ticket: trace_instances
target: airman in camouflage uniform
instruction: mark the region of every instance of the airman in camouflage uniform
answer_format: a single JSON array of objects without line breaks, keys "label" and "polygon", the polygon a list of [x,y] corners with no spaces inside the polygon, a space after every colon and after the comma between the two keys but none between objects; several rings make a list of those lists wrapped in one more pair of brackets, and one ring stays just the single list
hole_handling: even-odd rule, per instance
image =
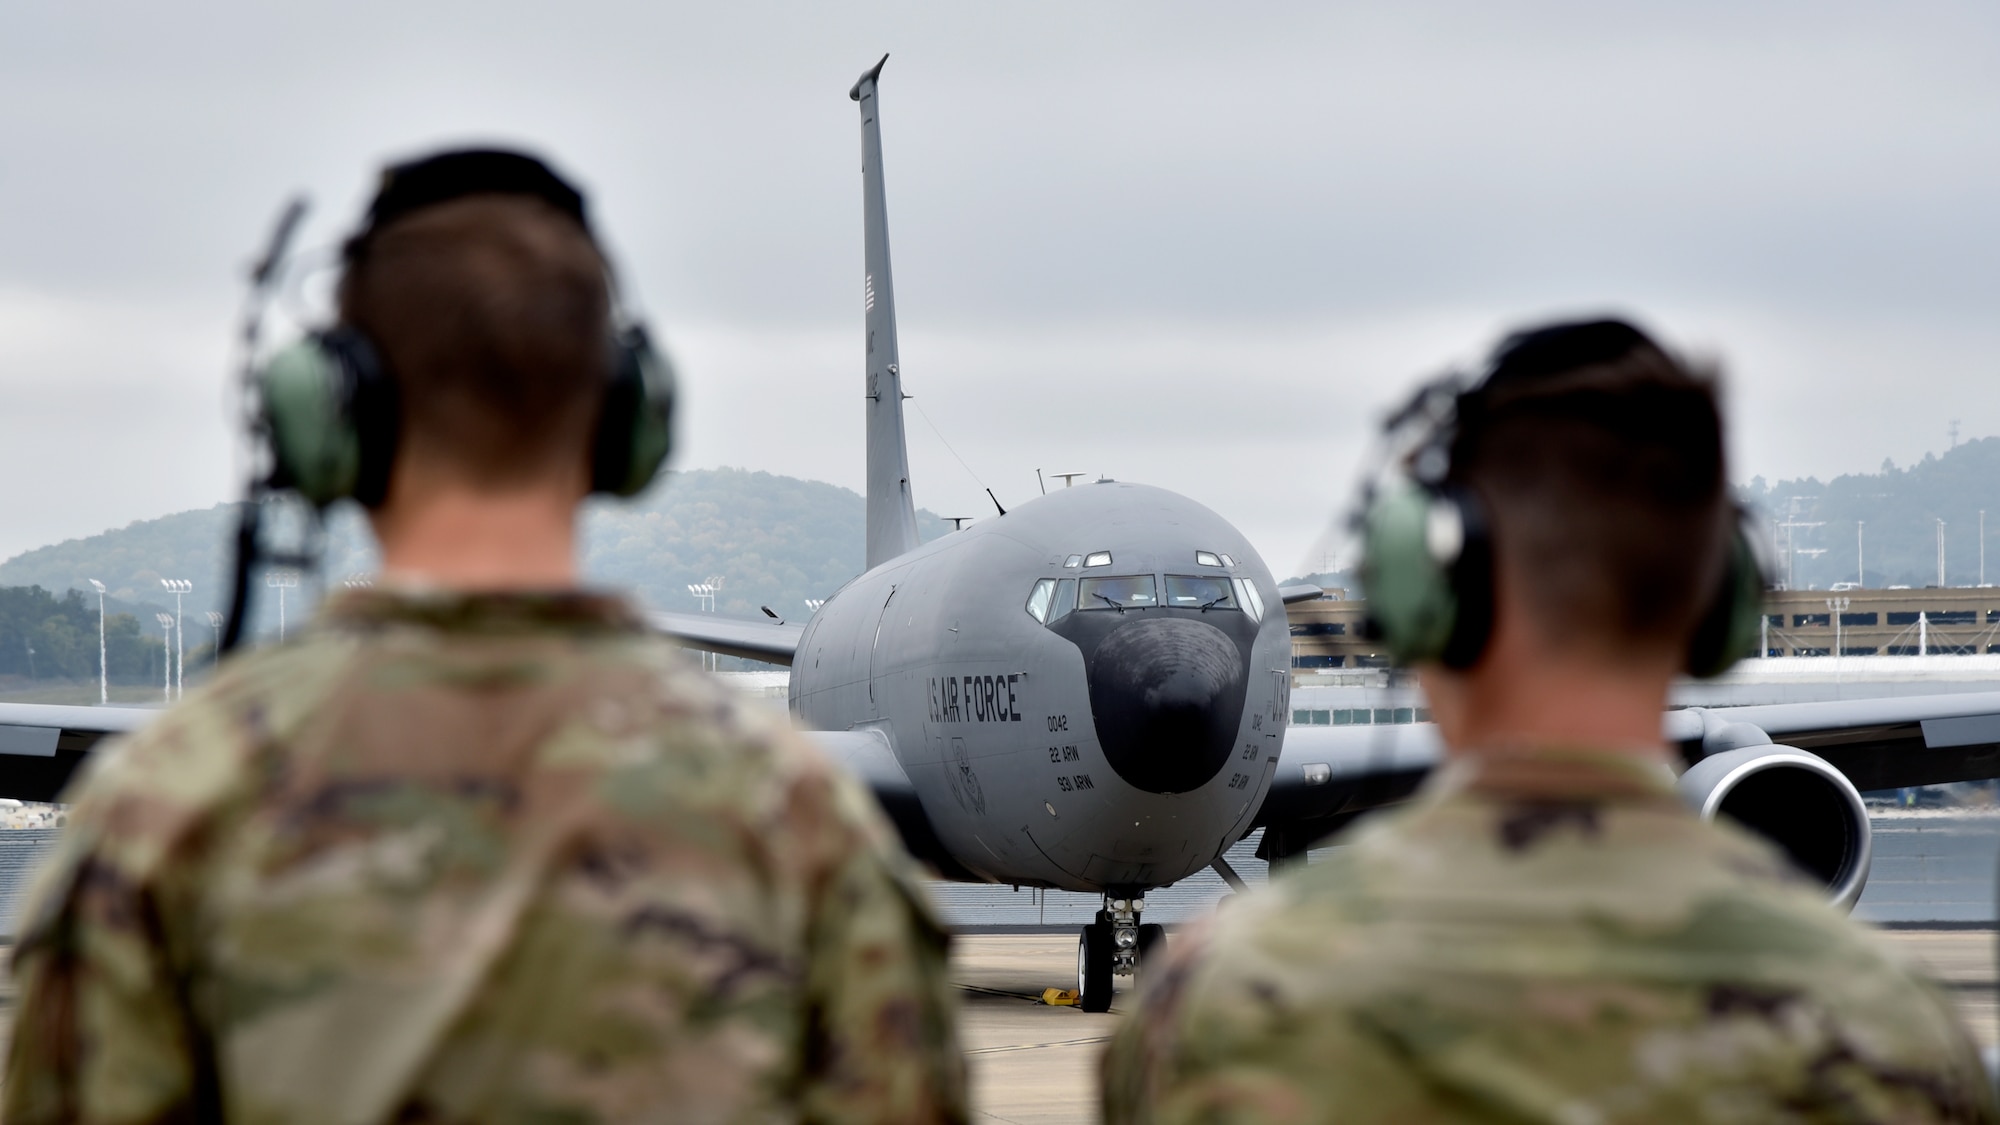
[{"label": "airman in camouflage uniform", "polygon": [[611,597],[344,592],[305,639],[227,666],[214,683],[94,763],[57,854],[42,876],[14,962],[21,1003],[4,1091],[7,1122],[520,1120],[607,1121],[932,1121],[964,1118],[964,1091],[941,933],[873,800],[776,720],[746,711]]},{"label": "airman in camouflage uniform", "polygon": [[366,505],[384,560],[381,588],[343,593],[302,640],[226,661],[208,687],[91,762],[65,835],[30,901],[13,963],[20,1001],[2,1099],[11,1124],[203,1121],[353,1125],[395,1122],[942,1122],[967,1115],[942,933],[873,798],[778,720],[745,710],[618,599],[578,587],[576,511],[587,493],[644,486],[664,454],[664,387],[615,379],[638,370],[634,333],[614,333],[606,273],[578,191],[525,154],[469,149],[390,168],[362,231],[347,242],[339,308],[346,358],[322,386],[327,414],[294,421],[337,451],[344,433],[361,455],[348,483],[327,477],[314,502],[349,494]]},{"label": "airman in camouflage uniform", "polygon": [[1772,847],[1727,826],[1700,822],[1685,808],[1665,770],[1612,754],[1546,749],[1465,758],[1435,776],[1414,806],[1362,824],[1329,857],[1239,899],[1191,939],[1177,942],[1107,1055],[1106,1122],[1548,1122],[1913,1122],[1994,1120],[1985,1072],[1945,1000],[1829,906]]},{"label": "airman in camouflage uniform", "polygon": [[1972,1044],[1937,991],[1891,959],[1773,846],[1692,814],[1678,794],[1659,724],[1676,673],[1711,674],[1754,640],[1761,584],[1738,536],[1714,381],[1621,320],[1590,320],[1529,330],[1506,339],[1476,383],[1426,387],[1396,419],[1415,427],[1400,487],[1378,490],[1365,515],[1362,573],[1377,637],[1420,677],[1447,758],[1410,807],[1355,826],[1326,862],[1287,873],[1240,899],[1156,969],[1106,1057],[1105,1114],[1112,1122],[1527,1122],[1568,1125],[1627,1122],[1958,1122],[1995,1120],[1993,1095]]}]

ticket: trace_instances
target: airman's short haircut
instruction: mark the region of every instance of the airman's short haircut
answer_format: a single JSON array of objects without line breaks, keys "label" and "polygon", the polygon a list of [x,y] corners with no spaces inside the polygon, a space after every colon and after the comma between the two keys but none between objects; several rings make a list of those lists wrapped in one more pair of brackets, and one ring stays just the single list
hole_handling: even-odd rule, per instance
[{"label": "airman's short haircut", "polygon": [[1601,320],[1554,325],[1517,334],[1501,345],[1484,386],[1464,400],[1450,456],[1454,481],[1475,491],[1488,507],[1498,566],[1515,577],[1543,631],[1559,642],[1580,642],[1611,655],[1685,647],[1719,589],[1735,515],[1727,490],[1724,442],[1714,370],[1686,362],[1622,320]]},{"label": "airman's short haircut", "polygon": [[506,489],[573,464],[588,473],[589,443],[609,372],[610,299],[604,262],[588,231],[574,218],[532,195],[486,193],[416,209],[352,243],[339,295],[341,318],[369,336],[398,385],[402,410],[401,449],[421,446],[462,471],[468,484]]}]

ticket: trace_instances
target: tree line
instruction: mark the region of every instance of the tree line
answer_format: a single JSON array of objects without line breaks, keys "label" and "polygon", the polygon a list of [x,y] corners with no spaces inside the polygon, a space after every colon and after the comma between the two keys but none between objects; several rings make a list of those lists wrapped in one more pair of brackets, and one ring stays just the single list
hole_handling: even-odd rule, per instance
[{"label": "tree line", "polygon": [[[98,606],[95,599],[73,589],[58,595],[38,585],[0,587],[0,676],[15,676],[33,680],[90,680],[98,677]],[[105,663],[111,680],[122,684],[161,679],[162,639],[157,629],[149,636],[136,613],[124,610],[115,613],[109,602],[104,623]]]},{"label": "tree line", "polygon": [[[1942,454],[1928,454],[1907,468],[1885,461],[1877,473],[1846,474],[1825,482],[1810,478],[1770,482],[1758,477],[1738,493],[1757,515],[1759,535],[1771,549],[1782,582],[1788,562],[1796,588],[1824,588],[1835,582],[1863,582],[1867,587],[1944,585],[1955,586],[2000,582],[2000,438],[1988,437],[1962,442]],[[1944,579],[1938,582],[1939,533],[1943,539]]]}]

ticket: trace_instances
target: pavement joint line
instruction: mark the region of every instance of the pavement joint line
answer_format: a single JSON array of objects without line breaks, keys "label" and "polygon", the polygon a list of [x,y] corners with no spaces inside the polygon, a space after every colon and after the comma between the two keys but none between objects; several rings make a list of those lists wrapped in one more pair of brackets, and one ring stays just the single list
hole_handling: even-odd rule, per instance
[{"label": "pavement joint line", "polygon": [[1112,1037],[1108,1035],[1030,1044],[1019,1044],[970,1049],[963,1053],[969,1055],[1014,1052],[1038,1049],[1084,1045],[1109,1042]]},{"label": "pavement joint line", "polygon": [[962,991],[973,992],[988,995],[1019,999],[1036,1004],[1041,1004],[1041,997],[1037,995],[968,984],[960,984],[956,986]]}]

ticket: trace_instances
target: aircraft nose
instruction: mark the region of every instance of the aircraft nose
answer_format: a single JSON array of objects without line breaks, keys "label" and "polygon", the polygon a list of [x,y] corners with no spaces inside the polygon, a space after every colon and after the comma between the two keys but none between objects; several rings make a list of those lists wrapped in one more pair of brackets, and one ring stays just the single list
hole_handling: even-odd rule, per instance
[{"label": "aircraft nose", "polygon": [[1149,792],[1166,794],[1192,791],[1213,778],[1229,758],[1241,718],[1245,695],[1246,657],[1225,632],[1205,622],[1180,618],[1152,618],[1121,625],[1100,643],[1089,663],[1088,683],[1095,728],[1108,763],[1127,783]]}]

